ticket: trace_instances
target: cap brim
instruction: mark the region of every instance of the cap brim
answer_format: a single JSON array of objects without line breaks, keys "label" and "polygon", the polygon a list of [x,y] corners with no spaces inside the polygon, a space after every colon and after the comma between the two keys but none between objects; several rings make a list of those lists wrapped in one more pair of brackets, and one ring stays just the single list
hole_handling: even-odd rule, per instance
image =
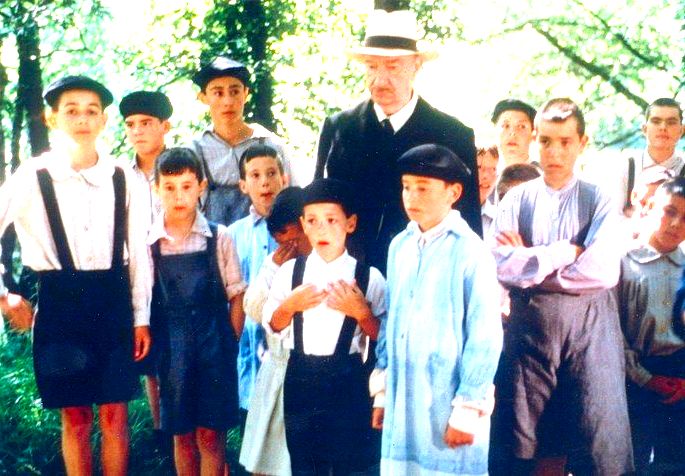
[{"label": "cap brim", "polygon": [[347,51],[346,53],[348,57],[358,60],[362,60],[366,57],[371,56],[396,57],[418,55],[425,61],[433,60],[438,57],[438,52],[434,50],[422,50],[416,51],[405,49],[388,48],[368,47],[361,46]]}]

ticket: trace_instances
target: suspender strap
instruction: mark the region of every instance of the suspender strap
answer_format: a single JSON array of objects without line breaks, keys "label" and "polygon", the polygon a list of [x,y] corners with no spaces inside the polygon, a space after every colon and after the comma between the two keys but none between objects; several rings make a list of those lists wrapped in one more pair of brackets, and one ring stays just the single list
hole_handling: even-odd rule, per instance
[{"label": "suspender strap", "polygon": [[571,242],[576,245],[585,247],[588,233],[594,217],[596,205],[596,200],[595,187],[588,183],[579,180],[578,203],[579,232]]},{"label": "suspender strap", "polygon": [[[349,354],[350,349],[354,335],[354,332],[357,326],[357,321],[349,316],[346,316],[335,348],[334,355],[344,356]],[[355,272],[355,279],[358,286],[365,296],[368,285],[370,270],[368,266],[357,261]]]},{"label": "suspender strap", "polygon": [[54,188],[51,177],[47,169],[39,169],[36,173],[50,228],[60,264],[63,270],[74,270],[75,268],[69,247]]},{"label": "suspender strap", "polygon": [[635,178],[635,159],[632,157],[628,157],[628,176],[627,193],[625,199],[624,206],[624,210],[629,209],[632,205],[631,198],[632,192],[634,188]]},{"label": "suspender strap", "polygon": [[124,264],[123,253],[124,245],[128,232],[127,214],[126,205],[126,184],[124,172],[120,167],[116,167],[113,175],[114,201],[114,229],[113,244],[112,269],[122,269]]},{"label": "suspender strap", "polygon": [[[297,312],[293,317],[294,343],[294,351],[299,354],[304,354],[303,341],[303,317],[301,312]],[[295,261],[292,279],[292,289],[294,289],[302,284],[303,280],[304,270],[306,261],[306,257],[302,256],[298,256]]]}]

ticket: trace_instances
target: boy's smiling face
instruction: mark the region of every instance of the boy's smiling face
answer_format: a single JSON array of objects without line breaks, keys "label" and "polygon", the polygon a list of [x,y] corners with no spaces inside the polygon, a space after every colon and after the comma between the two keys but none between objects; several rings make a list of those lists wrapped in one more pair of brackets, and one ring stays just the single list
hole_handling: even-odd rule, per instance
[{"label": "boy's smiling face", "polygon": [[416,175],[404,174],[402,178],[402,198],[405,210],[410,220],[415,221],[423,233],[437,225],[447,216],[453,205],[460,197],[463,189],[460,183],[448,183],[440,179]]},{"label": "boy's smiling face", "polygon": [[258,214],[262,216],[269,216],[275,197],[286,184],[287,180],[280,170],[278,160],[269,156],[261,156],[252,158],[244,164],[245,172],[245,179],[240,179],[239,184],[241,191],[248,195]]},{"label": "boy's smiling face", "polygon": [[155,190],[160,199],[165,215],[165,220],[172,220],[178,222],[194,222],[198,201],[204,190],[206,185],[206,181],[200,182],[195,174],[191,170],[186,170],[182,173],[177,175],[165,174],[160,175],[158,183],[155,184]]},{"label": "boy's smiling face", "polygon": [[313,203],[305,206],[301,219],[302,227],[313,248],[326,262],[330,262],[341,256],[345,252],[347,235],[353,233],[356,227],[357,215],[346,216],[342,206],[336,203]]},{"label": "boy's smiling face", "polygon": [[685,240],[685,198],[680,196],[666,193],[662,190],[658,190],[649,203],[649,210],[647,214],[648,219],[651,218],[655,228],[658,226],[656,230],[650,237],[649,242],[655,249],[661,253],[667,253],[676,249],[679,244]]},{"label": "boy's smiling face", "polygon": [[75,89],[63,92],[60,96],[56,110],[52,110],[48,118],[48,126],[61,131],[76,143],[80,145],[90,145],[94,144],[98,136],[105,127],[107,117],[103,110],[100,98],[95,92],[88,90]]}]

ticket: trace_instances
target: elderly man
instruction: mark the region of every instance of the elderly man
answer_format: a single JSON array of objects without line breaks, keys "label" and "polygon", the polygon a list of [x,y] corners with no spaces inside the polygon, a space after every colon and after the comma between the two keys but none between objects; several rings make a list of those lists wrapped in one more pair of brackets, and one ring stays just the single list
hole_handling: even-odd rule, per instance
[{"label": "elderly man", "polygon": [[407,218],[401,206],[401,190],[399,177],[396,170],[396,161],[404,152],[417,145],[432,143],[443,145],[458,155],[470,169],[471,175],[464,185],[464,194],[456,206],[473,230],[481,235],[481,226],[476,159],[473,131],[454,118],[434,108],[416,94],[413,88],[413,82],[424,61],[435,58],[436,53],[417,48],[417,22],[414,12],[376,10],[370,16],[364,45],[350,52],[351,57],[362,62],[366,68],[366,81],[371,97],[354,108],[334,115],[325,120],[319,141],[315,178],[326,176],[350,182],[359,198],[359,219],[357,231],[350,241],[350,250],[355,256],[384,271],[386,267],[387,252],[390,240],[406,226]]}]

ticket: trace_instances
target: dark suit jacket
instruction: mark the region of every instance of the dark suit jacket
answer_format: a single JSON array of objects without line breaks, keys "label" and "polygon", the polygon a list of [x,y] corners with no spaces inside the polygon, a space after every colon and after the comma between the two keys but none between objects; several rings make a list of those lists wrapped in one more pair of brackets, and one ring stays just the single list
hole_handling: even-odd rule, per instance
[{"label": "dark suit jacket", "polygon": [[386,270],[387,250],[393,237],[405,228],[408,220],[402,206],[400,178],[396,170],[396,162],[400,155],[411,148],[422,144],[433,143],[447,147],[458,155],[472,172],[470,179],[464,186],[464,192],[456,207],[475,232],[482,234],[475,145],[473,131],[455,118],[432,107],[420,97],[415,110],[404,126],[392,136],[382,130],[370,99],[352,109],[338,113],[326,119],[320,137],[315,178],[322,178],[325,170],[328,177],[348,181],[354,187],[359,207],[359,222],[357,231],[350,240],[348,248],[353,255],[382,270]]}]

